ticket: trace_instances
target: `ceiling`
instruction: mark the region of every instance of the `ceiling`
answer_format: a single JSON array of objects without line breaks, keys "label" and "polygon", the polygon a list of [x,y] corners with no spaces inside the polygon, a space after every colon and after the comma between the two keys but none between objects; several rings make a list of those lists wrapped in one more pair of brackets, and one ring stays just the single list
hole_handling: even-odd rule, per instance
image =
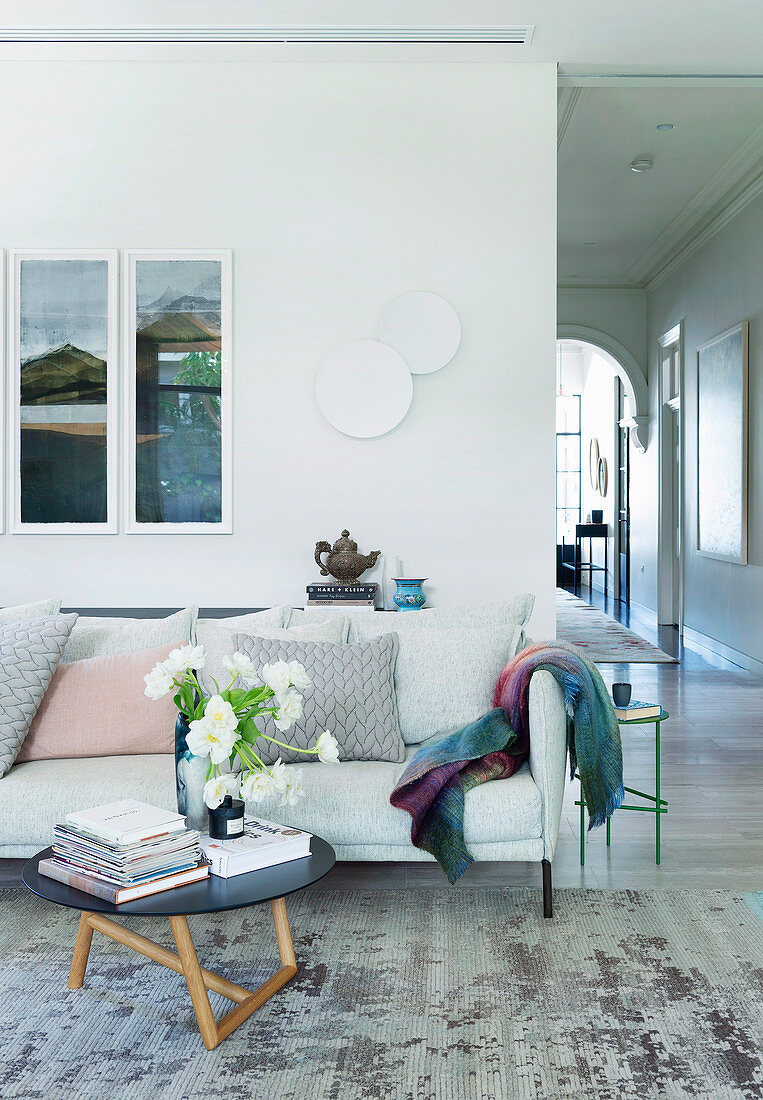
[{"label": "ceiling", "polygon": [[[706,0],[543,0],[395,0],[182,0],[73,0],[2,0],[0,27],[111,27],[160,26],[187,28],[197,26],[289,26],[441,27],[532,25],[536,29],[529,46],[422,47],[416,56],[559,63],[562,71],[642,71],[678,73],[762,74],[763,4],[760,0],[726,0],[721,7]],[[379,55],[410,57],[415,47],[373,46]],[[329,47],[311,46],[307,54],[320,59]],[[369,56],[368,50],[342,46],[345,57],[349,49],[362,58]],[[271,55],[284,56],[286,48],[279,44],[269,47]]]},{"label": "ceiling", "polygon": [[[763,190],[763,88],[715,87],[619,86],[562,88],[559,92],[558,219],[558,280],[563,285],[608,283],[645,286],[742,192],[753,195]],[[637,157],[653,158],[653,169],[640,175],[631,171],[628,164]],[[657,131],[660,123],[675,123],[673,131]]]}]

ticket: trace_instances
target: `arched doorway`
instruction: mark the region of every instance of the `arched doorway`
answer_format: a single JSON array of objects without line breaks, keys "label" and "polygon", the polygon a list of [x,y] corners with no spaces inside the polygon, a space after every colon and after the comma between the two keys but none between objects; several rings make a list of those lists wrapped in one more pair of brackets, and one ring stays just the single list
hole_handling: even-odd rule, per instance
[{"label": "arched doorway", "polygon": [[[557,344],[557,584],[576,592],[601,593],[606,605],[609,599],[630,603],[630,462],[632,445],[642,451],[646,444],[646,384],[637,363],[616,342],[598,332],[595,343],[578,335],[592,331],[568,325]],[[627,362],[614,357],[613,346]]]}]

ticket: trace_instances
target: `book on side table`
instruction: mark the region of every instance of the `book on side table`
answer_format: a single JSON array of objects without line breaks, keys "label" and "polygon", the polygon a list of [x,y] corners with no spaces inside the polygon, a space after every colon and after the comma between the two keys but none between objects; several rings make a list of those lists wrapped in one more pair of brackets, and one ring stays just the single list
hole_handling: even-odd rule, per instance
[{"label": "book on side table", "polygon": [[658,718],[662,712],[662,707],[658,704],[653,704],[634,700],[624,707],[614,706],[615,716],[621,721],[635,721],[639,719],[646,720],[652,718]]},{"label": "book on side table", "polygon": [[209,873],[209,866],[200,849],[198,832],[187,829],[182,815],[132,800],[126,800],[67,815],[66,823],[54,826],[53,856],[39,862],[39,873],[88,894],[116,904],[153,894],[205,878]]},{"label": "book on side table", "polygon": [[302,858],[310,854],[311,834],[272,822],[246,816],[244,835],[237,838],[220,840],[202,836],[200,842],[201,849],[209,860],[211,874],[227,878]]}]

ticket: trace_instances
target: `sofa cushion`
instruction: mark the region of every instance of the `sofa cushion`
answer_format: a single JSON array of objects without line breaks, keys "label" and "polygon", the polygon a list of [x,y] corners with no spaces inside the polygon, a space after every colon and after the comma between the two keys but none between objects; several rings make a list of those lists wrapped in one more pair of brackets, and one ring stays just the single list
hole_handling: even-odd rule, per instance
[{"label": "sofa cushion", "polygon": [[0,776],[4,775],[13,765],[58,664],[68,637],[77,617],[73,614],[47,617],[26,622],[20,621],[0,627]]},{"label": "sofa cushion", "polygon": [[[45,760],[16,764],[0,782],[0,844],[7,853],[37,850],[50,844],[54,824],[64,821],[66,813],[129,797],[168,809],[175,809],[174,759],[170,754],[72,760]],[[335,846],[384,845],[399,849],[398,859],[418,858],[419,854],[410,844],[411,819],[405,812],[389,805],[389,794],[406,766],[405,762],[348,762],[333,766],[320,764],[302,768],[302,785],[307,796],[294,806],[280,807],[273,800],[247,807],[250,812],[317,833]],[[541,836],[541,796],[526,764],[510,779],[486,783],[470,791],[465,798],[465,836],[468,845],[533,839]],[[286,765],[289,771],[301,765]],[[409,759],[416,749],[408,749]]]},{"label": "sofa cushion", "polygon": [[13,606],[0,609],[0,626],[21,621],[29,621],[57,615],[60,609],[61,599],[52,599],[33,603]]},{"label": "sofa cushion", "polygon": [[71,634],[62,658],[63,662],[69,663],[94,657],[120,655],[167,645],[172,646],[180,641],[185,644],[191,641],[194,636],[198,608],[190,607],[164,618],[154,619],[80,616]]},{"label": "sofa cushion", "polygon": [[176,810],[174,754],[87,758],[39,760],[16,764],[0,781],[0,843],[5,849],[33,845],[35,851],[52,843],[53,826],[64,821],[67,813],[130,797],[170,810]]},{"label": "sofa cushion", "polygon": [[75,758],[173,752],[177,709],[170,694],[157,701],[146,698],[144,677],[157,663],[166,659],[174,645],[166,644],[157,648],[129,654],[97,657],[58,666],[32,723],[18,757],[19,761],[58,758]]},{"label": "sofa cushion", "polygon": [[[217,681],[220,688],[225,689],[230,681],[230,675],[223,665],[223,657],[232,655],[236,650],[235,637],[241,633],[250,636],[284,640],[297,639],[306,641],[342,643],[347,640],[348,620],[344,617],[338,617],[289,629],[263,624],[253,616],[243,616],[236,620],[198,620],[196,630],[196,642],[204,646],[206,654],[206,664],[200,676],[201,685],[211,695],[215,690],[211,677]],[[254,620],[247,624],[241,620],[250,619]],[[230,626],[231,621],[238,625]]]},{"label": "sofa cushion", "polygon": [[[338,741],[340,759],[401,761],[405,754],[399,728],[394,683],[394,673],[397,650],[397,635],[386,635],[370,642],[343,645],[328,643],[314,643],[298,640],[273,640],[237,636],[237,647],[251,659],[257,668],[279,661],[296,661],[303,665],[312,683],[303,693],[304,709],[302,716],[285,734],[279,733],[270,716],[261,720],[260,728],[269,735],[304,749],[312,747],[322,732],[327,728]],[[288,761],[316,764],[316,758],[301,756],[260,739],[256,746],[257,753],[269,764],[279,757]]]}]

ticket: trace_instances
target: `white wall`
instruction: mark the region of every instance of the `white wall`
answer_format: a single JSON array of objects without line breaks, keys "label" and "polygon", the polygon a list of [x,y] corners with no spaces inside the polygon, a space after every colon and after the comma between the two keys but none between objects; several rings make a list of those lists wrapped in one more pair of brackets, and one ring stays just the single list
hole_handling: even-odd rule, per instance
[{"label": "white wall", "polygon": [[[763,661],[763,418],[763,254],[759,245],[763,237],[763,197],[738,214],[727,226],[648,296],[648,336],[650,367],[650,396],[656,417],[659,387],[658,338],[681,320],[683,324],[684,380],[682,402],[685,430],[685,625],[753,660]],[[696,551],[697,531],[697,489],[696,472],[697,346],[746,318],[750,324],[748,542],[748,565],[740,566],[699,556]],[[646,566],[646,583],[634,597],[652,607],[656,607],[657,509],[639,517],[639,552]],[[657,487],[658,451],[655,440],[641,462],[641,476]],[[638,578],[638,559],[631,560],[634,579]],[[634,485],[631,498],[639,496]]]},{"label": "white wall", "polygon": [[[0,243],[7,247],[231,247],[234,251],[234,534],[230,536],[2,536],[4,604],[57,593],[70,605],[252,605],[300,601],[307,581],[314,579],[313,545],[349,526],[364,550],[378,548],[401,557],[405,571],[428,577],[431,603],[486,601],[529,589],[539,596],[533,636],[554,634],[554,389],[556,81],[554,65],[270,63],[178,61],[5,63],[0,72],[3,171],[0,175]],[[314,369],[327,350],[344,339],[374,336],[380,311],[395,295],[410,289],[434,289],[452,302],[462,321],[463,341],[456,359],[443,371],[415,380],[414,405],[401,427],[380,440],[356,441],[337,434],[318,414],[313,395]]]}]

